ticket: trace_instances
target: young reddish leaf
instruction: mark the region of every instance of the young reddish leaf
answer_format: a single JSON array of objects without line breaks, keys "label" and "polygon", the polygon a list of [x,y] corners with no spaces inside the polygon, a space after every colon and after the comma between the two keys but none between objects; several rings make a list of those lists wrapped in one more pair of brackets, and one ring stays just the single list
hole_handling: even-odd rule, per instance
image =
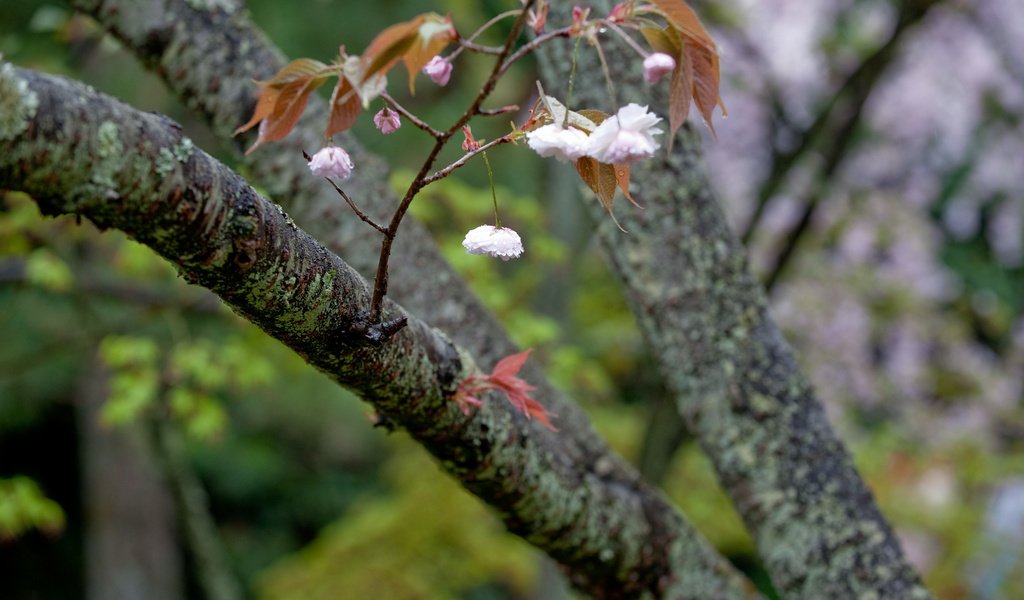
[{"label": "young reddish leaf", "polygon": [[359,98],[346,76],[341,76],[332,93],[330,101],[330,112],[328,124],[325,133],[325,138],[347,130],[353,126],[356,121],[362,107]]},{"label": "young reddish leaf", "polygon": [[553,431],[557,431],[549,419],[550,415],[544,407],[528,394],[536,388],[517,376],[531,351],[531,349],[506,357],[497,363],[491,374],[471,376],[461,382],[453,398],[464,414],[468,415],[471,406],[482,406],[482,402],[475,396],[487,390],[496,390],[502,392],[513,406],[528,418],[535,418]]},{"label": "young reddish leaf", "polygon": [[616,164],[618,165],[613,165],[617,184],[619,188],[627,199],[635,206],[639,208],[643,208],[633,199],[629,190],[630,180],[630,168],[629,164]]},{"label": "young reddish leaf", "polygon": [[680,37],[674,29],[670,29],[647,25],[640,28],[641,34],[652,48],[654,50],[674,57],[679,55],[681,48],[679,44]]},{"label": "young reddish leaf", "polygon": [[652,4],[658,7],[667,20],[687,38],[713,52],[717,50],[714,42],[693,10],[684,0],[651,0]]},{"label": "young reddish leaf", "polygon": [[720,81],[718,54],[703,47],[693,47],[690,53],[692,68],[692,93],[694,101],[704,120],[714,137],[715,132],[712,120],[712,113],[716,105],[721,105],[725,113],[720,97],[719,89]]},{"label": "young reddish leaf", "polygon": [[454,30],[449,19],[432,13],[421,16],[422,22],[417,29],[416,43],[411,44],[402,56],[403,61],[408,72],[410,92],[414,93],[416,77],[422,69],[432,58],[440,53],[454,38]]},{"label": "young reddish leaf", "polygon": [[283,138],[293,128],[306,104],[310,93],[326,81],[329,67],[321,62],[311,59],[297,59],[284,67],[269,81],[257,83],[263,86],[252,118],[245,124],[236,130],[236,135],[266,121],[260,129],[260,134],[254,145],[247,150],[247,155],[265,142]]},{"label": "young reddish leaf", "polygon": [[379,72],[384,74],[393,67],[397,62],[413,45],[418,38],[418,30],[424,19],[422,15],[411,20],[390,26],[377,35],[364,52],[361,59],[363,67],[361,83]]},{"label": "young reddish leaf", "polygon": [[596,160],[589,157],[582,157],[575,162],[576,169],[581,178],[588,187],[597,195],[599,187],[598,178],[599,164]]},{"label": "young reddish leaf", "polygon": [[306,78],[300,78],[287,83],[280,91],[271,113],[266,119],[266,126],[260,128],[260,134],[254,145],[247,150],[246,154],[251,153],[262,144],[283,138],[294,128],[304,109],[312,92],[326,81],[326,77],[316,77],[310,76]]},{"label": "young reddish leaf", "polygon": [[687,43],[681,40],[680,50],[678,55],[670,84],[668,152],[671,152],[677,131],[685,122],[688,116],[694,88],[693,80],[694,76],[693,69]]},{"label": "young reddish leaf", "polygon": [[506,378],[516,376],[532,351],[532,348],[520,353],[511,355],[500,360],[495,366],[492,371],[491,378]]},{"label": "young reddish leaf", "polygon": [[257,125],[270,115],[281,91],[270,87],[264,87],[261,91],[253,115],[249,121],[235,130],[233,135],[237,135],[246,131]]}]

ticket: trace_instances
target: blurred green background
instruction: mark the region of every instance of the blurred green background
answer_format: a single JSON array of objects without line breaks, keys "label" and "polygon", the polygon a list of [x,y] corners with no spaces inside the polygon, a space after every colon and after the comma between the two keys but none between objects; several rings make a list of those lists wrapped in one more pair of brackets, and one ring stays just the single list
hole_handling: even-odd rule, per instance
[{"label": "blurred green background", "polygon": [[[260,598],[555,599],[570,594],[540,554],[504,529],[482,504],[441,473],[412,441],[374,428],[368,408],[201,291],[180,281],[172,268],[132,241],[67,218],[44,219],[25,195],[3,192],[0,202],[0,598],[102,598],[105,591],[148,581],[147,598],[216,597],[218,588]],[[1024,530],[1024,355],[1021,187],[1022,78],[996,59],[1006,53],[986,11],[1012,10],[1012,3],[989,2],[977,11],[934,10],[889,63],[850,139],[839,141],[845,163],[813,188],[823,205],[772,293],[774,309],[864,473],[932,590],[941,598],[1022,598]],[[503,219],[523,235],[528,253],[520,261],[501,263],[465,254],[459,243],[465,231],[490,219],[490,192],[482,163],[427,189],[412,211],[430,227],[447,257],[560,387],[581,399],[601,434],[663,487],[716,546],[771,593],[750,540],[699,450],[670,417],[672,402],[594,239],[574,172],[517,147],[504,147],[492,153]],[[857,0],[795,10],[793,21],[738,1],[696,4],[723,46],[724,98],[731,111],[708,146],[710,166],[730,214],[741,231],[781,152],[843,86],[844,75],[875,50],[896,21],[891,3]],[[144,110],[170,114],[199,146],[231,164],[233,158],[165,88],[91,21],[58,2],[3,2],[0,53],[19,66],[72,76]],[[451,14],[463,34],[517,2],[462,0],[292,3],[250,0],[252,17],[288,55],[332,60],[340,42],[356,53],[383,27],[428,10]],[[930,94],[928,66],[911,59],[957,30],[958,18],[984,40],[995,59],[973,69],[993,78],[937,98]],[[794,224],[793,209],[822,158],[814,154],[776,196],[751,241],[754,267],[763,275]],[[452,121],[476,92],[489,62],[473,57],[460,59],[448,88],[421,84],[408,106],[434,125]],[[361,142],[393,164],[392,183],[401,191],[428,147],[426,136],[408,125],[392,136],[379,136],[366,114],[354,129]],[[525,62],[502,83],[492,104],[530,103],[536,74]],[[918,128],[889,126],[886,112],[916,91],[923,98],[914,110],[940,115]],[[475,122],[476,136],[490,139],[507,131],[507,118]],[[896,175],[875,164],[897,155],[918,160]],[[944,147],[959,125],[963,144]]]}]

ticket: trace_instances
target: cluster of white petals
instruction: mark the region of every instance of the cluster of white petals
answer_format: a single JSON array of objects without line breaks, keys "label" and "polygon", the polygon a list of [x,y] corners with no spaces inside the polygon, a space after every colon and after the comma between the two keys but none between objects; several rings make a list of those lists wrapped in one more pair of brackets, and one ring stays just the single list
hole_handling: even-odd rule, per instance
[{"label": "cluster of white petals", "polygon": [[438,56],[434,56],[421,70],[435,83],[440,86],[445,86],[449,81],[453,68],[452,63]]},{"label": "cluster of white petals", "polygon": [[588,137],[583,131],[572,127],[564,128],[559,123],[553,123],[541,127],[527,133],[527,142],[529,147],[543,157],[554,157],[562,162],[575,161],[583,156],[587,155]]},{"label": "cluster of white petals", "polygon": [[630,103],[619,110],[616,115],[605,120],[589,135],[587,155],[602,163],[611,164],[629,163],[652,157],[659,147],[653,136],[662,132],[655,125],[660,122],[661,118],[648,111],[648,107]]},{"label": "cluster of white petals", "polygon": [[351,174],[354,168],[353,162],[347,152],[341,148],[336,146],[328,146],[323,148],[314,155],[309,162],[308,165],[313,174],[320,177],[334,177],[343,180],[348,178]]},{"label": "cluster of white petals", "polygon": [[506,261],[512,258],[517,258],[523,254],[524,250],[520,236],[512,229],[505,227],[496,228],[490,225],[483,225],[468,232],[462,244],[469,254],[484,255],[502,259]]},{"label": "cluster of white petals", "polygon": [[663,76],[670,73],[675,69],[676,62],[670,55],[659,52],[649,54],[643,61],[644,79],[647,83],[652,84],[659,80]]}]

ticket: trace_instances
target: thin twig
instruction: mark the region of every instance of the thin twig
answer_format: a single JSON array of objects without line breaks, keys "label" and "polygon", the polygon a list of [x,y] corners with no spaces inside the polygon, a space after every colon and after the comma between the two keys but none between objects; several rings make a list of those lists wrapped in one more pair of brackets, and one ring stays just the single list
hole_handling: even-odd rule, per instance
[{"label": "thin twig", "polygon": [[405,108],[386,92],[382,92],[381,97],[397,112],[416,127],[426,132],[436,139],[442,136],[442,132],[436,129],[417,117]]},{"label": "thin twig", "polygon": [[507,69],[517,61],[534,51],[544,43],[556,37],[570,37],[571,26],[567,26],[540,35],[522,46],[509,56],[498,73],[499,76],[504,74]]},{"label": "thin twig", "polygon": [[513,135],[509,134],[495,139],[480,146],[478,149],[466,154],[446,167],[422,179],[423,187],[446,177],[456,170],[466,165],[471,159],[487,150],[502,144],[512,142]]},{"label": "thin twig", "polygon": [[376,322],[380,320],[383,301],[388,285],[388,265],[392,246],[402,220],[415,196],[424,187],[424,182],[439,154],[449,139],[475,116],[479,113],[482,104],[494,89],[498,80],[512,59],[512,47],[522,31],[528,10],[537,0],[527,0],[506,39],[501,53],[495,61],[495,65],[476,98],[457,121],[437,138],[434,146],[407,190],[393,216],[384,235],[374,282],[374,288],[369,315],[370,322]]},{"label": "thin twig", "polygon": [[472,42],[485,31],[498,22],[508,17],[526,13],[526,7],[522,9],[514,9],[499,14],[492,18],[482,25],[472,34],[467,38],[458,40],[460,47],[454,51],[448,58],[450,60],[454,59],[465,49],[485,54],[500,55],[502,48],[501,46],[482,46]]},{"label": "thin twig", "polygon": [[387,235],[387,229],[377,223],[371,218],[360,210],[354,202],[343,189],[340,188],[332,179],[324,177],[331,185],[343,198],[356,215],[363,221],[381,233]]},{"label": "thin twig", "polygon": [[449,56],[449,60],[457,56],[463,49],[472,51],[481,54],[498,56],[501,52],[501,46],[487,46],[465,41],[459,41],[460,47],[457,49]]},{"label": "thin twig", "polygon": [[491,109],[481,109],[478,111],[478,115],[485,116],[496,116],[518,111],[520,108],[517,104],[513,104]]}]

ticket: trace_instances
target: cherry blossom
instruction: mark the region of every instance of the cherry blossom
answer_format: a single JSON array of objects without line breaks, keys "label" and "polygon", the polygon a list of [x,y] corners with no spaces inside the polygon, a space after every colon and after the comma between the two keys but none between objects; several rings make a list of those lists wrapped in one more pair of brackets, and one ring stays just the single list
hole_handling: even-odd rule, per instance
[{"label": "cherry blossom", "polygon": [[644,74],[644,79],[648,84],[652,84],[656,82],[665,75],[670,73],[675,69],[676,63],[672,57],[665,53],[657,52],[646,57],[643,62]]},{"label": "cherry blossom", "polygon": [[451,63],[439,56],[435,56],[423,67],[422,71],[435,83],[440,86],[445,86],[449,81],[453,68]]},{"label": "cherry blossom", "polygon": [[484,255],[502,259],[506,261],[512,258],[517,258],[523,254],[524,250],[520,236],[512,229],[505,227],[496,227],[489,225],[483,225],[468,232],[462,244],[469,254]]},{"label": "cherry blossom", "polygon": [[347,152],[342,148],[335,146],[327,146],[316,153],[308,163],[310,170],[314,175],[322,177],[335,177],[342,180],[347,179],[351,174],[354,168],[353,162]]},{"label": "cherry blossom", "polygon": [[662,119],[647,111],[649,107],[631,103],[620,109],[616,115],[605,120],[589,136],[587,154],[600,162],[608,164],[619,164],[633,162],[651,157],[660,146],[652,137],[662,131],[654,126]]},{"label": "cherry blossom", "polygon": [[564,128],[559,124],[553,123],[541,127],[527,133],[527,142],[529,147],[543,157],[553,157],[563,162],[574,161],[586,155],[589,138],[583,131],[572,127]]},{"label": "cherry blossom", "polygon": [[376,127],[382,134],[387,135],[392,133],[400,128],[401,122],[399,114],[387,107],[374,114],[373,121]]}]

